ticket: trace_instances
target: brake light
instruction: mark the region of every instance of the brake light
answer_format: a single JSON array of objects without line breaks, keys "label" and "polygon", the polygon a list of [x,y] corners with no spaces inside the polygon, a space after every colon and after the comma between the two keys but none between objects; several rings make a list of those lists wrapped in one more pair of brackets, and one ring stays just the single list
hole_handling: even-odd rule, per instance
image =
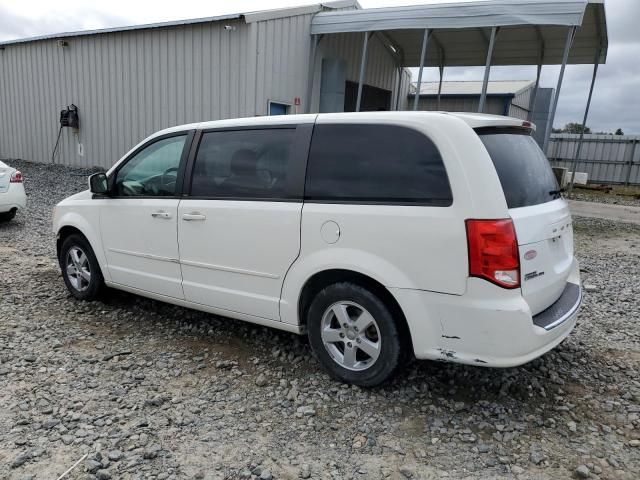
[{"label": "brake light", "polygon": [[10,183],[23,183],[23,176],[21,172],[16,170],[11,176],[10,179]]},{"label": "brake light", "polygon": [[484,220],[475,220],[471,219],[466,221],[469,262],[469,275],[485,279],[504,288],[518,288],[520,284],[520,267],[517,240],[513,223],[511,219]]}]

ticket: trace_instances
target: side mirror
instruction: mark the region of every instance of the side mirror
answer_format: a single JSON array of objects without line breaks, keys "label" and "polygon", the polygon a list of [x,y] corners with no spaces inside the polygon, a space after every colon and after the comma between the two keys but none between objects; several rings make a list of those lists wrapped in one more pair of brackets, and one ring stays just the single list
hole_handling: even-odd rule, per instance
[{"label": "side mirror", "polygon": [[89,177],[89,183],[90,191],[95,194],[106,194],[108,191],[108,185],[106,173],[102,172],[94,174]]}]

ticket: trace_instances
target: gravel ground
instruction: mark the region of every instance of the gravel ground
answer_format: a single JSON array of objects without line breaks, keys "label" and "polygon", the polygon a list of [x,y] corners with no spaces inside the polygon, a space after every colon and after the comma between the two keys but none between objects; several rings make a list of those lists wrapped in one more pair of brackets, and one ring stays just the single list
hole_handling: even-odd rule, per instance
[{"label": "gravel ground", "polygon": [[[571,198],[575,200],[586,201],[601,203],[621,205],[632,206],[640,206],[640,197],[633,196],[629,195],[632,191],[634,195],[640,195],[640,188],[626,187],[616,187],[612,192],[608,193],[601,192],[576,188],[571,194]],[[624,189],[629,194],[623,195],[615,193],[620,189]]]},{"label": "gravel ground", "polygon": [[541,358],[523,367],[499,370],[432,362],[412,362],[391,384],[370,391],[335,383],[319,369],[302,337],[167,305],[116,291],[103,302],[79,303],[68,296],[57,267],[50,225],[52,206],[60,199],[86,186],[80,170],[12,161],[25,173],[30,206],[11,223],[0,226],[0,479],[55,479],[80,459],[79,465],[65,478],[336,479],[472,478],[539,479],[577,478],[640,479],[640,227],[591,219],[576,219],[576,246],[587,292],[576,330],[562,345]]}]

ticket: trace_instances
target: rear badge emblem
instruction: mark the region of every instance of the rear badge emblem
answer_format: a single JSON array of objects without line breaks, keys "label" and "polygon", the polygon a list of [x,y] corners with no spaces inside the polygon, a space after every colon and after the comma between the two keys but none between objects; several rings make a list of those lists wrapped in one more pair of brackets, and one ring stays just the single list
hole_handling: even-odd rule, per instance
[{"label": "rear badge emblem", "polygon": [[544,275],[544,272],[539,272],[535,271],[533,272],[532,272],[525,274],[524,279],[526,281],[539,277]]},{"label": "rear badge emblem", "polygon": [[535,250],[528,250],[524,255],[525,260],[533,260],[537,255],[537,251]]}]

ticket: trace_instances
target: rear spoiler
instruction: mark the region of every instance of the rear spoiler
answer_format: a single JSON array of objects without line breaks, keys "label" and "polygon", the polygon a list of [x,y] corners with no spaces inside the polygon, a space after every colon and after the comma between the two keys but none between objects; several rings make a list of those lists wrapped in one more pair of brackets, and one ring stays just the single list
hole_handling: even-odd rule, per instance
[{"label": "rear spoiler", "polygon": [[535,125],[529,122],[523,122],[529,125],[524,125],[519,127],[515,126],[491,126],[474,128],[474,130],[478,135],[501,134],[526,135],[532,135],[536,129]]}]

